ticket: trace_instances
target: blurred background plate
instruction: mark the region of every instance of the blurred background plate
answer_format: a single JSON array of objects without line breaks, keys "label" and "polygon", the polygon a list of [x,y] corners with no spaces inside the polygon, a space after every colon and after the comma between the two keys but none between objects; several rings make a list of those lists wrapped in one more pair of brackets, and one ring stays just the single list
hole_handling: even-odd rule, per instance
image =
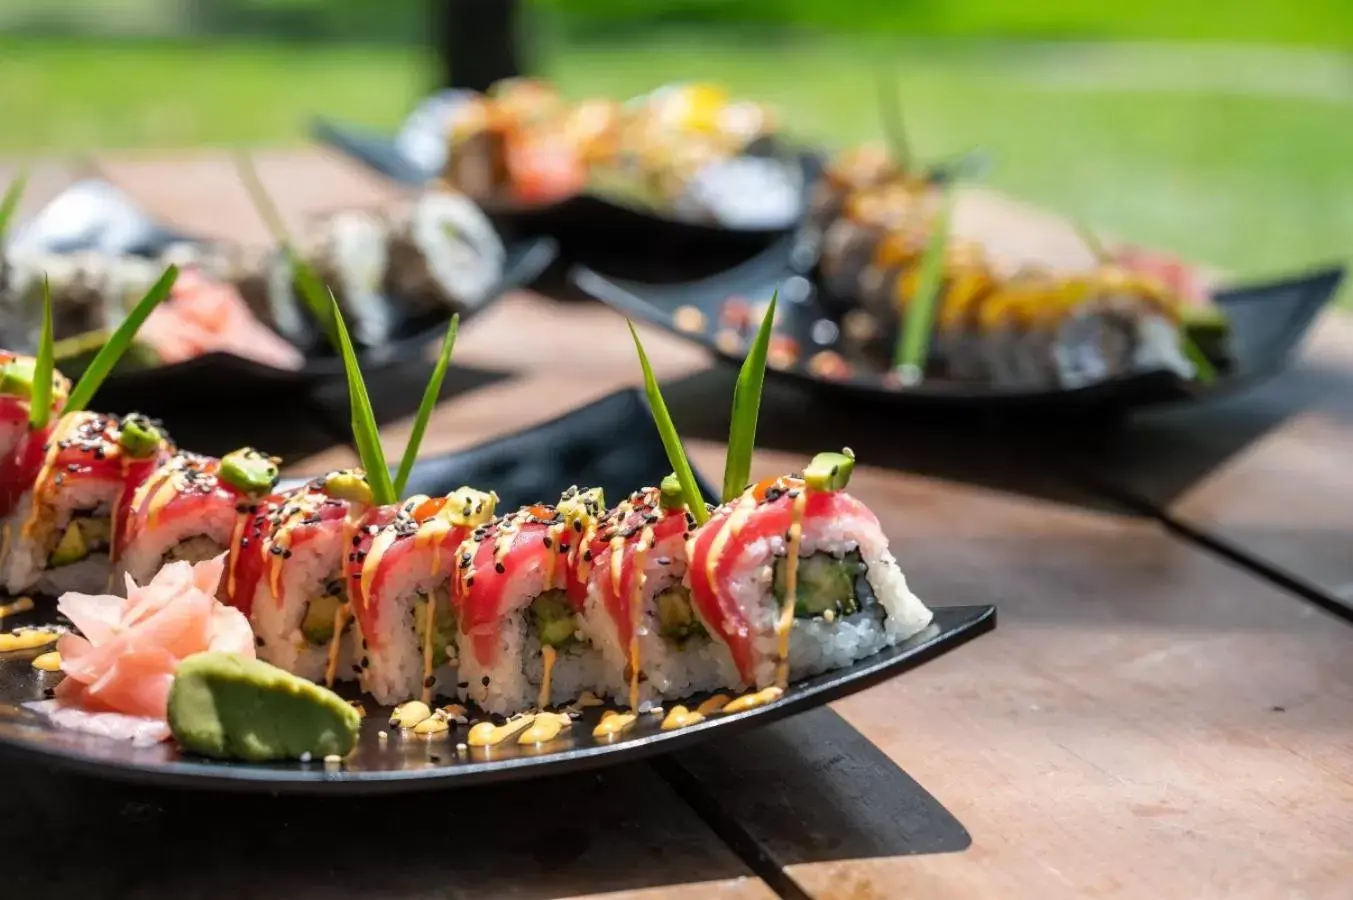
[{"label": "blurred background plate", "polygon": [[[5,247],[5,258],[18,259],[36,254],[89,254],[161,264],[182,254],[227,255],[240,248],[179,232],[152,220],[112,185],[94,179],[74,184],[15,230]],[[95,402],[107,408],[135,408],[156,416],[158,408],[226,397],[255,397],[279,391],[307,390],[343,378],[342,361],[323,343],[307,348],[300,366],[292,370],[223,352],[211,352],[180,362],[139,367],[126,363],[104,383]],[[442,311],[397,319],[386,342],[359,349],[363,370],[369,374],[421,354],[425,347],[443,335],[450,313]],[[505,292],[531,284],[557,257],[557,245],[550,238],[534,237],[507,243],[502,273],[483,301],[461,309],[462,322],[473,317]],[[21,350],[30,340],[11,316],[5,319],[5,344]],[[223,404],[219,409],[242,412],[250,408]],[[78,363],[68,366],[73,377],[81,371]]]},{"label": "blurred background plate", "polygon": [[[99,777],[193,788],[303,793],[406,791],[543,776],[625,762],[683,748],[812,709],[902,673],[955,648],[996,626],[994,606],[936,607],[934,623],[913,638],[851,666],[792,684],[781,700],[743,713],[715,717],[681,730],[662,731],[660,715],[642,715],[634,727],[610,742],[590,736],[601,710],[592,708],[557,740],[541,747],[523,747],[510,742],[485,751],[457,753],[454,744],[465,737],[460,729],[446,740],[427,742],[410,736],[379,741],[389,711],[369,705],[357,751],[341,769],[328,769],[322,762],[268,765],[212,762],[181,756],[168,744],[148,748],[58,729],[20,705],[41,698],[52,677],[32,668],[30,660],[38,651],[4,654],[0,662],[0,749]],[[571,485],[600,486],[612,502],[641,486],[656,484],[671,470],[642,393],[629,388],[545,423],[449,456],[421,460],[410,478],[408,493],[444,494],[466,483],[497,491],[506,509],[557,496]],[[8,626],[40,623],[52,614],[49,607],[5,619]],[[707,496],[718,495],[703,479],[700,486]]]},{"label": "blurred background plate", "polygon": [[[719,358],[740,364],[746,342],[724,343],[719,334],[723,305],[732,298],[754,308],[779,290],[780,310],[776,333],[792,339],[798,350],[789,364],[769,367],[768,376],[828,393],[853,395],[900,408],[913,405],[977,407],[993,411],[1036,409],[1123,409],[1204,398],[1234,391],[1274,375],[1283,368],[1321,310],[1332,300],[1343,278],[1344,268],[1337,265],[1274,282],[1223,288],[1211,298],[1229,320],[1234,361],[1230,370],[1211,384],[1185,380],[1168,371],[1150,371],[1074,389],[1016,390],[931,378],[908,388],[854,365],[842,368],[836,364],[840,328],[824,310],[811,271],[813,260],[801,242],[791,237],[778,242],[759,256],[717,275],[679,284],[657,284],[607,277],[585,266],[576,267],[569,277],[579,288],[627,316],[646,321],[706,347]],[[823,376],[823,370],[837,370],[836,377]]]}]

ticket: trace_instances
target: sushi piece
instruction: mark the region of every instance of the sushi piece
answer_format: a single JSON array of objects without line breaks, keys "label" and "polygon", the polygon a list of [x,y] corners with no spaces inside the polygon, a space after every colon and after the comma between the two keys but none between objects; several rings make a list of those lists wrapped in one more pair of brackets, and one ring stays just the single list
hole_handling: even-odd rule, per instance
[{"label": "sushi piece", "polygon": [[802,474],[764,480],[715,512],[691,539],[687,577],[692,603],[709,632],[729,649],[741,681],[759,688],[776,685],[851,664],[922,631],[933,616],[909,588],[872,511],[844,490],[855,462],[847,452],[818,454]]},{"label": "sushi piece", "polygon": [[[146,583],[164,566],[176,561],[201,562],[229,552],[238,521],[249,513],[255,503],[272,492],[278,480],[278,461],[251,448],[244,448],[217,459],[180,450],[152,472],[132,494],[117,542],[116,573],[132,578],[136,583]],[[222,579],[222,598],[226,596]]]},{"label": "sushi piece", "polygon": [[490,713],[512,714],[528,708],[568,702],[597,684],[603,660],[580,630],[576,605],[567,591],[569,554],[576,553],[584,526],[581,510],[566,516],[556,507],[538,503],[490,521],[475,529],[459,549],[451,598],[459,618],[459,678],[468,698]]},{"label": "sushi piece", "polygon": [[1051,350],[1059,385],[1071,389],[1139,372],[1169,371],[1184,379],[1192,379],[1197,371],[1182,351],[1180,333],[1183,326],[1181,302],[1148,276],[1134,274],[1118,266],[1101,266],[1089,279],[1073,281],[1068,287],[1068,305],[1055,319]]},{"label": "sushi piece", "polygon": [[[3,499],[9,495],[9,504],[31,486],[36,477],[41,458],[41,447],[46,441],[52,425],[38,433],[31,433],[30,412],[36,362],[33,357],[0,350],[0,518],[8,513],[9,507]],[[53,371],[52,423],[70,392],[71,385],[68,379],[58,371]]]},{"label": "sushi piece", "polygon": [[232,539],[226,588],[230,604],[249,615],[262,659],[292,673],[318,682],[330,666],[330,646],[336,630],[338,634],[334,649],[336,671],[347,676],[351,671],[353,652],[350,622],[337,626],[346,597],[344,564],[354,535],[355,524],[371,506],[371,493],[361,470],[339,470],[320,477],[292,491],[270,495],[257,503],[253,512],[238,520]]},{"label": "sushi piece", "polygon": [[441,311],[464,311],[476,308],[491,298],[503,277],[507,253],[493,225],[470,199],[460,194],[430,189],[396,214],[389,233],[388,258],[384,284],[387,295],[407,305],[407,313],[414,314]]},{"label": "sushi piece", "polygon": [[[388,341],[397,318],[396,312],[381,291],[382,281],[390,264],[387,243],[388,224],[380,215],[360,210],[346,210],[323,218],[297,250],[313,269],[320,281],[332,291],[356,342],[367,347],[380,346]],[[306,321],[293,343],[306,339],[315,328],[311,313],[305,305],[288,260],[282,255],[273,268],[270,290],[274,298],[289,308],[288,321],[300,316]]]},{"label": "sushi piece", "polygon": [[589,547],[590,561],[585,568],[587,589],[581,629],[601,651],[605,667],[599,691],[628,703],[636,712],[663,698],[674,698],[736,685],[739,679],[726,647],[710,638],[709,630],[694,608],[684,578],[687,572],[687,541],[694,526],[673,475],[659,488],[647,488],[631,495],[603,518]]},{"label": "sushi piece", "polygon": [[62,416],[49,438],[32,488],[21,495],[4,524],[0,544],[0,572],[6,589],[13,593],[29,590],[53,594],[69,590],[88,592],[108,590],[118,534],[130,500],[140,483],[172,453],[172,444],[158,423],[138,414],[119,417],[82,411]]},{"label": "sushi piece", "polygon": [[456,569],[457,549],[470,532],[493,517],[497,496],[464,487],[444,497],[415,496],[394,508],[374,508],[358,527],[347,556],[347,593],[358,624],[361,656],[358,666],[360,685],[380,703],[393,705],[417,696],[430,703],[434,696],[457,696],[457,613],[451,602],[451,578]]}]

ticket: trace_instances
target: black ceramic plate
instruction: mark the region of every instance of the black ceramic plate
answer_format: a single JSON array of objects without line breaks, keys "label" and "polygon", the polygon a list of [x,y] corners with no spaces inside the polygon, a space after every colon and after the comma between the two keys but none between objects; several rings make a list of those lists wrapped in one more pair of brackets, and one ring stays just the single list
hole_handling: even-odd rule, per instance
[{"label": "black ceramic plate", "polygon": [[899,406],[977,406],[994,411],[1036,408],[1126,408],[1197,399],[1234,391],[1280,372],[1324,306],[1333,298],[1345,271],[1339,266],[1269,283],[1228,288],[1215,293],[1214,300],[1229,318],[1235,359],[1230,371],[1210,384],[1187,381],[1167,372],[1148,372],[1072,390],[1013,390],[932,378],[906,389],[858,366],[840,377],[824,377],[814,362],[819,353],[833,354],[839,337],[837,326],[826,316],[811,271],[815,257],[796,237],[789,237],[741,265],[714,276],[677,285],[643,283],[608,278],[584,266],[575,267],[570,276],[576,285],[629,317],[641,319],[703,345],[720,358],[740,363],[746,342],[720,340],[720,313],[726,300],[736,297],[754,304],[768,300],[778,287],[781,323],[776,331],[791,337],[801,350],[791,364],[769,368],[770,376],[823,391],[848,394]]},{"label": "black ceramic plate", "polygon": [[[33,219],[16,229],[10,245],[38,251],[61,253],[95,250],[111,254],[157,257],[173,243],[208,243],[155,222],[112,186],[92,179],[73,185]],[[212,353],[184,362],[152,368],[119,370],[103,384],[97,403],[110,408],[142,408],[148,395],[163,403],[179,398],[213,398],[227,390],[232,396],[306,388],[344,376],[340,358],[325,349],[309,356],[300,370],[284,370],[224,353]],[[509,243],[503,278],[485,302],[462,313],[462,321],[488,307],[503,292],[532,282],[553,262],[558,248],[549,238],[534,238]],[[397,327],[390,343],[361,351],[362,369],[369,373],[414,355],[445,331],[446,317],[434,316],[406,320]]]},{"label": "black ceramic plate", "polygon": [[[456,750],[466,733],[463,725],[442,741],[390,735],[383,748],[377,732],[387,728],[379,710],[369,706],[359,749],[343,768],[326,769],[323,762],[269,765],[227,764],[181,756],[169,745],[139,749],[117,741],[58,730],[19,705],[39,697],[59,676],[41,674],[29,664],[38,651],[0,654],[0,749],[102,777],[201,788],[287,792],[338,792],[420,790],[435,784],[460,785],[537,776],[612,764],[692,746],[710,737],[760,725],[825,704],[913,668],[995,627],[994,606],[936,607],[934,624],[903,644],[844,669],[794,684],[779,701],[747,712],[711,718],[687,729],[660,731],[661,715],[642,714],[636,726],[612,742],[594,740],[590,734],[601,710],[593,709],[556,741],[536,749],[510,743],[487,750]],[[641,485],[655,483],[670,469],[641,393],[622,391],[544,425],[456,454],[422,462],[411,477],[410,493],[443,493],[465,483],[496,490],[507,508],[555,496],[571,484],[598,485],[613,499]],[[39,620],[51,614],[49,607],[5,620],[6,628]]]}]

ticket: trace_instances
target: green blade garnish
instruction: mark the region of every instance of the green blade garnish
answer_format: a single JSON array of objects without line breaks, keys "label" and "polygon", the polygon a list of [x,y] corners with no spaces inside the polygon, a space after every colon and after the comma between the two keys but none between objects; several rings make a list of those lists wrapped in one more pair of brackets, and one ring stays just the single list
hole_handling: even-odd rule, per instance
[{"label": "green blade garnish", "polygon": [[397,496],[402,496],[413,467],[432,412],[437,403],[452,354],[458,331],[459,313],[452,316],[447,332],[444,338],[438,360],[423,395],[394,483],[394,489]]},{"label": "green blade garnish", "polygon": [[1106,265],[1113,262],[1112,256],[1092,229],[1081,220],[1073,218],[1071,223],[1078,236],[1100,265]]},{"label": "green blade garnish", "polygon": [[772,334],[778,299],[778,287],[773,295],[767,312],[739,373],[734,392],[724,476],[722,500],[728,502],[739,496],[749,483],[759,408],[764,385],[769,343]]},{"label": "green blade garnish", "polygon": [[643,371],[646,394],[666,453],[679,482],[688,508],[698,524],[703,524],[708,518],[708,513],[693,472],[687,459],[678,434],[662,396],[657,381],[633,324],[627,321]]},{"label": "green blade garnish", "polygon": [[3,240],[9,220],[12,216],[25,190],[28,176],[26,171],[21,171],[9,185],[4,196],[0,201],[0,247],[3,247]]},{"label": "green blade garnish", "polygon": [[379,432],[366,388],[356,357],[355,351],[335,298],[330,294],[329,299],[331,315],[336,327],[340,355],[343,361],[349,393],[351,425],[354,440],[375,505],[388,505],[397,502],[397,495],[391,479],[379,438]]},{"label": "green blade garnish", "polygon": [[29,415],[32,428],[41,429],[46,427],[51,417],[54,369],[54,345],[52,303],[49,280],[44,273],[42,321],[36,357],[31,394]]},{"label": "green blade garnish", "polygon": [[895,78],[885,72],[879,72],[879,113],[884,133],[897,165],[899,171],[905,172],[910,169],[912,161],[911,148],[907,137],[901,110],[901,101]]},{"label": "green blade garnish", "polygon": [[338,349],[338,339],[329,301],[329,292],[313,268],[295,249],[279,211],[264,186],[255,168],[250,154],[242,152],[235,155],[236,167],[254,206],[274,240],[285,255],[292,268],[294,281],[303,301],[334,348]]},{"label": "green blade garnish", "polygon": [[919,263],[920,267],[916,290],[907,307],[894,357],[894,365],[907,385],[919,384],[922,379],[932,333],[936,309],[943,284],[944,264],[950,229],[949,225],[954,199],[953,191],[946,188],[943,193],[941,210],[923,256]]},{"label": "green blade garnish", "polygon": [[104,380],[131,345],[136,333],[156,306],[169,296],[180,270],[171,264],[159,279],[137,304],[99,350],[72,390],[62,412],[75,412],[83,410],[92,399]]},{"label": "green blade garnish", "polygon": [[1210,384],[1216,381],[1218,377],[1218,371],[1199,345],[1182,326],[1179,332],[1181,349],[1184,354],[1195,366],[1197,380],[1204,384]]}]

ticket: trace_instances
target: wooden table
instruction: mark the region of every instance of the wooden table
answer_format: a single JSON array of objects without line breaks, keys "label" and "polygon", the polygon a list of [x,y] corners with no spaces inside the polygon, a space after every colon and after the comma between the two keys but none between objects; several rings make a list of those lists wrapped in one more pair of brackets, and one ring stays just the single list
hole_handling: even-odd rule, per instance
[{"label": "wooden table", "polygon": [[[0,843],[21,865],[16,896],[242,897],[250,884],[287,897],[575,896],[609,892],[648,897],[1349,897],[1353,877],[1353,630],[1336,601],[1353,581],[1353,479],[1346,473],[1353,429],[1353,325],[1328,315],[1294,371],[1251,394],[1208,408],[1149,413],[1107,432],[1046,434],[1011,424],[869,418],[780,389],[767,393],[757,473],[785,471],[828,442],[853,446],[864,462],[852,486],[877,510],[914,588],[933,604],[998,603],[999,630],[925,667],[835,705],[859,733],[834,731],[832,754],[819,753],[813,729],[835,728],[828,712],[673,759],[566,780],[346,806],[151,794],[12,772],[39,802],[37,837]],[[463,329],[456,362],[507,374],[438,408],[423,451],[440,454],[535,423],[638,381],[622,322],[607,310],[515,293]],[[260,240],[264,234],[221,154],[95,159],[103,172],[165,219],[201,233]],[[643,331],[697,465],[718,474],[731,376],[676,339]],[[385,200],[392,191],[326,153],[261,153],[261,173],[293,222],[323,208]],[[1078,250],[1066,228],[1001,198],[973,194],[959,212],[961,226],[975,235],[1001,230],[1007,251],[1064,261]],[[175,861],[154,853],[155,843],[201,826],[222,849]],[[354,463],[352,450],[340,445],[291,465],[298,472]],[[390,454],[400,451],[409,423],[395,420],[383,432]],[[70,174],[60,166],[41,170],[36,198]],[[249,840],[239,830],[262,817],[267,837]],[[79,816],[59,799],[78,792],[88,808]]]}]

